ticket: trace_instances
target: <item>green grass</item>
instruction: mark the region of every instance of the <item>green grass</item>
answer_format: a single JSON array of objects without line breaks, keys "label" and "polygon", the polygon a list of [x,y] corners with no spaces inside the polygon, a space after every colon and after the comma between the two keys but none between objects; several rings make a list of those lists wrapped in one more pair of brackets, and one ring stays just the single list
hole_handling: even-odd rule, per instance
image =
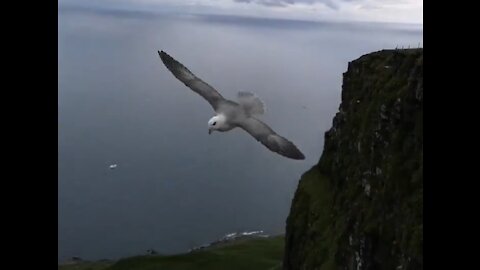
[{"label": "green grass", "polygon": [[103,270],[113,264],[113,262],[111,261],[104,261],[92,262],[84,261],[86,262],[82,262],[71,264],[62,265],[57,268],[60,270]]},{"label": "green grass", "polygon": [[75,265],[60,266],[59,270],[129,270],[160,270],[164,269],[173,270],[187,270],[194,269],[199,270],[206,269],[210,270],[223,269],[238,270],[243,269],[254,270],[258,269],[267,270],[281,269],[284,249],[284,236],[277,236],[268,238],[258,239],[239,240],[229,244],[210,248],[199,251],[183,254],[167,256],[158,255],[152,256],[139,256],[122,259],[111,265],[99,265],[98,267],[93,263],[82,265],[83,263],[76,265],[77,268],[71,268]]}]

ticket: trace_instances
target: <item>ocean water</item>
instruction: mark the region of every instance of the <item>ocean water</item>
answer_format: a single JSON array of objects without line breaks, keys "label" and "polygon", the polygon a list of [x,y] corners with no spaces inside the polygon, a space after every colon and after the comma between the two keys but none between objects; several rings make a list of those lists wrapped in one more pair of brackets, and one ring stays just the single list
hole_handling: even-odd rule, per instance
[{"label": "ocean water", "polygon": [[[138,255],[152,248],[163,254],[179,253],[215,240],[233,232],[262,230],[268,234],[283,233],[291,202],[301,174],[319,161],[323,146],[324,132],[329,129],[340,104],[342,73],[346,71],[348,63],[366,53],[386,48],[423,46],[423,31],[421,25],[336,23],[262,19],[212,15],[170,14],[70,8],[60,8],[58,36],[59,135],[58,224],[59,261],[74,256],[90,260]],[[207,122],[214,114],[208,103],[176,79],[163,65],[156,50],[164,50],[188,67],[191,71],[218,90],[226,98],[235,99],[238,91],[253,91],[266,103],[267,113],[260,118],[271,126],[276,132],[294,142],[307,157],[302,161],[291,160],[271,152],[241,129],[208,135]]]}]

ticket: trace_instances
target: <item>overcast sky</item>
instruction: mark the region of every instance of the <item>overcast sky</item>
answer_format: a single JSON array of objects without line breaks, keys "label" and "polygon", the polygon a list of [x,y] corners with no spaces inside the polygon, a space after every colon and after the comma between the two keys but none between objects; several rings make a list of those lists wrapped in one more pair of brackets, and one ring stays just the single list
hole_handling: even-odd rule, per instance
[{"label": "overcast sky", "polygon": [[423,0],[181,0],[64,0],[59,0],[60,6],[74,5],[79,6],[122,8],[121,9],[180,12],[207,14],[244,15],[269,18],[277,18],[311,20],[360,21],[410,23],[423,24]]}]

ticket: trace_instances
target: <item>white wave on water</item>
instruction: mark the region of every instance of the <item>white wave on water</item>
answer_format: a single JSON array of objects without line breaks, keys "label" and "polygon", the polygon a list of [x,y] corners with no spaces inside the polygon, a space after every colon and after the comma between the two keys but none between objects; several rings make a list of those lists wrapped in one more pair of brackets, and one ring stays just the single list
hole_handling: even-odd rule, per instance
[{"label": "white wave on water", "polygon": [[195,247],[189,250],[189,252],[203,249],[217,244],[224,243],[238,239],[243,237],[246,238],[254,237],[258,237],[262,238],[269,237],[269,235],[263,233],[265,232],[261,230],[258,231],[254,231],[236,232],[225,234],[224,236],[219,239],[208,244],[204,244],[197,247]]}]

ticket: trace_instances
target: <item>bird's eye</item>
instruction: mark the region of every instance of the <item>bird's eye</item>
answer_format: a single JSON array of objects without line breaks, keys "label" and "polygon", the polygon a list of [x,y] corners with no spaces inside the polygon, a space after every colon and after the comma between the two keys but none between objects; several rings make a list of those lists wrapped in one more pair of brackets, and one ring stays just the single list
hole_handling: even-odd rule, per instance
[{"label": "bird's eye", "polygon": [[211,125],[215,126],[216,124],[216,122],[212,122],[214,123]]}]

